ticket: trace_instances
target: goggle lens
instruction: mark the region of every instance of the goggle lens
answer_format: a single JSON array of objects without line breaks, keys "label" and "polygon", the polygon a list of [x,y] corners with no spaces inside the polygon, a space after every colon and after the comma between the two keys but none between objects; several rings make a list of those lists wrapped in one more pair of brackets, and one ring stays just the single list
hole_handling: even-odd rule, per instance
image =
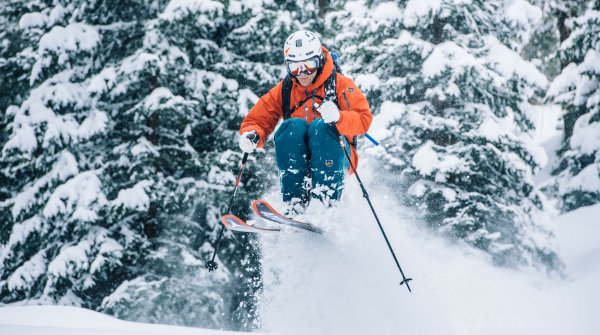
[{"label": "goggle lens", "polygon": [[302,73],[309,75],[313,73],[318,70],[319,63],[318,58],[314,57],[308,60],[298,61],[287,61],[286,63],[289,73],[294,76],[298,76]]}]

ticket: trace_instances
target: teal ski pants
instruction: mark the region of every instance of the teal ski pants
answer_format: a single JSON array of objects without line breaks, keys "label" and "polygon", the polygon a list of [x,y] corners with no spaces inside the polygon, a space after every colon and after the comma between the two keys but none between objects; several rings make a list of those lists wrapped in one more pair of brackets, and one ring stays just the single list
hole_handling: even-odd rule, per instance
[{"label": "teal ski pants", "polygon": [[[329,205],[334,201],[339,200],[344,186],[344,173],[350,166],[341,146],[335,129],[321,119],[316,119],[309,124],[305,120],[298,118],[289,118],[282,123],[274,136],[276,161],[279,172],[280,185],[284,202],[300,201],[304,204],[307,204],[311,195]],[[351,156],[350,147],[344,136],[345,146]]]}]

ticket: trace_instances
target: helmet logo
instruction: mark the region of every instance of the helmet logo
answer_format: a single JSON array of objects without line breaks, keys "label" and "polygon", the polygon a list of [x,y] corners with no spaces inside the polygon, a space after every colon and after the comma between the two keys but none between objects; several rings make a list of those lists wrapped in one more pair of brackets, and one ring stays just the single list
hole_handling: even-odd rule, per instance
[{"label": "helmet logo", "polygon": [[301,39],[297,39],[295,43],[296,47],[302,47],[302,41]]}]

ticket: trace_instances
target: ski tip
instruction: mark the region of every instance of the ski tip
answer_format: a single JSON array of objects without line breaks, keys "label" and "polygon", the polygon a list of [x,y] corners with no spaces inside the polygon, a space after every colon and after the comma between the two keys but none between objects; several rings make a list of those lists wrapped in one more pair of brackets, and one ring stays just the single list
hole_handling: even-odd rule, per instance
[{"label": "ski tip", "polygon": [[241,219],[236,216],[232,214],[227,214],[222,216],[220,220],[224,226],[230,229],[234,229],[234,223],[241,225],[245,224],[244,223]]},{"label": "ski tip", "polygon": [[279,232],[280,228],[259,227],[254,225],[256,223],[252,220],[247,222],[232,214],[226,214],[221,217],[221,221],[224,226],[230,230],[238,232],[254,233],[269,232]]},{"label": "ski tip", "polygon": [[252,207],[256,214],[260,212],[260,207],[263,206],[267,208],[274,213],[281,215],[278,211],[273,208],[267,201],[259,199],[256,199],[252,201]]}]

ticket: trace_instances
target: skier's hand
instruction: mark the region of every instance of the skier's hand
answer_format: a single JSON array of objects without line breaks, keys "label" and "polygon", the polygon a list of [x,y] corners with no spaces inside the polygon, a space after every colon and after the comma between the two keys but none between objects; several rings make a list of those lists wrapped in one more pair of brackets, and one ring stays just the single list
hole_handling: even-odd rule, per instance
[{"label": "skier's hand", "polygon": [[243,133],[240,137],[239,142],[240,149],[244,152],[248,153],[252,153],[256,148],[260,138],[256,131],[251,131]]},{"label": "skier's hand", "polygon": [[317,109],[320,113],[323,120],[327,123],[334,123],[338,121],[340,117],[340,113],[337,106],[334,102],[330,101],[326,101]]}]

